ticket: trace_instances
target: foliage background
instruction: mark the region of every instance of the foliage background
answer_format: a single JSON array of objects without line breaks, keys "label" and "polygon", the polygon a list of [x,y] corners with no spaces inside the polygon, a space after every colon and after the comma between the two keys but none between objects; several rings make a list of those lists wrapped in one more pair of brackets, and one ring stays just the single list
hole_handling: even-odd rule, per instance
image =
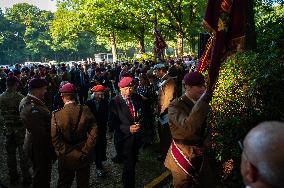
[{"label": "foliage background", "polygon": [[254,51],[248,51],[239,53],[229,58],[222,65],[219,77],[211,104],[212,108],[209,118],[209,122],[212,127],[213,133],[213,140],[212,155],[215,159],[219,183],[221,187],[243,187],[242,180],[240,172],[241,152],[238,142],[243,140],[248,131],[262,121],[276,120],[284,122],[284,53],[283,6],[272,7],[267,5],[256,7],[256,22],[257,44],[258,48]]}]

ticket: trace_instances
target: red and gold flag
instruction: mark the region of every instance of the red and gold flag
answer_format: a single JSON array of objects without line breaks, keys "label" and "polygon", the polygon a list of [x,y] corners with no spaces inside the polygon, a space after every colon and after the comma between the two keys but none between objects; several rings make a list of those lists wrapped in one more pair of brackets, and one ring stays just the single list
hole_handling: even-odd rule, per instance
[{"label": "red and gold flag", "polygon": [[206,64],[210,63],[209,68],[209,89],[212,90],[217,80],[221,63],[225,60],[228,55],[233,53],[239,50],[243,49],[245,40],[245,0],[208,0],[207,5],[205,16],[203,22],[204,27],[208,31],[212,38],[212,40],[208,40],[208,43],[205,50],[199,63],[199,67],[198,71],[203,71]]},{"label": "red and gold flag", "polygon": [[158,30],[156,26],[154,28],[154,49],[155,53],[161,53],[162,50],[168,47],[167,46],[167,45],[164,39]]}]

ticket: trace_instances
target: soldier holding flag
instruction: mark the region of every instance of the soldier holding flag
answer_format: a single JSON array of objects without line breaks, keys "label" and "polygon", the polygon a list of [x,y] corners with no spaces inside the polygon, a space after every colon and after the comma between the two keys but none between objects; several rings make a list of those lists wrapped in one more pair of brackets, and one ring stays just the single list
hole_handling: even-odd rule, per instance
[{"label": "soldier holding flag", "polygon": [[205,81],[203,75],[198,72],[192,72],[186,74],[184,78],[185,88],[185,95],[173,101],[169,106],[168,111],[171,134],[173,139],[165,161],[165,166],[172,172],[173,178],[173,184],[175,188],[180,188],[191,187],[195,185],[206,188],[213,188],[215,185],[214,180],[206,154],[206,139],[208,136],[206,118],[209,110],[209,106],[208,104],[211,98],[209,92],[205,92]]}]

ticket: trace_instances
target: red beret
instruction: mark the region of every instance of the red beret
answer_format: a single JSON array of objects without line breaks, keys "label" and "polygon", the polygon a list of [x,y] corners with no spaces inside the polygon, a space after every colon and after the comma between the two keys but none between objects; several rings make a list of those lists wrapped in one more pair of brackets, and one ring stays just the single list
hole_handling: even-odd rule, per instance
[{"label": "red beret", "polygon": [[29,87],[32,88],[40,88],[48,85],[47,81],[44,79],[38,78],[34,78],[30,80],[29,83]]},{"label": "red beret", "polygon": [[91,90],[93,92],[104,92],[106,88],[104,86],[100,85],[98,85],[94,86]]},{"label": "red beret", "polygon": [[13,86],[15,83],[20,82],[18,78],[14,76],[15,75],[11,72],[8,73],[8,78],[7,76],[6,82],[7,86]]},{"label": "red beret", "polygon": [[76,86],[70,83],[67,83],[63,85],[59,90],[60,93],[77,93],[77,88],[75,87]]},{"label": "red beret", "polygon": [[205,80],[203,75],[199,72],[189,72],[191,73],[187,73],[184,77],[183,82],[184,80],[185,85],[194,86],[202,85],[205,84]]},{"label": "red beret", "polygon": [[134,85],[132,83],[133,79],[130,77],[124,77],[119,81],[118,86],[119,88],[123,88],[126,87]]}]

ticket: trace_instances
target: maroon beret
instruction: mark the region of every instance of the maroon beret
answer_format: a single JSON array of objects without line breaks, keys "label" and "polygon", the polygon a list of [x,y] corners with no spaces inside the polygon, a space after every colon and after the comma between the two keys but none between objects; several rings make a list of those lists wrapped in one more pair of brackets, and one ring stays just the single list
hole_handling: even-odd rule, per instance
[{"label": "maroon beret", "polygon": [[119,81],[118,86],[120,88],[125,88],[123,87],[133,86],[133,79],[130,77],[124,77]]},{"label": "maroon beret", "polygon": [[75,87],[76,86],[70,83],[67,83],[63,85],[59,90],[60,93],[77,93],[77,88]]},{"label": "maroon beret", "polygon": [[205,80],[203,75],[199,72],[189,72],[191,73],[187,73],[184,77],[183,82],[184,80],[185,85],[194,86],[202,85],[205,84]]},{"label": "maroon beret", "polygon": [[7,86],[13,86],[15,83],[20,82],[18,78],[15,76],[14,76],[13,72],[9,72],[8,75],[7,80],[6,78],[6,82]]},{"label": "maroon beret", "polygon": [[48,82],[44,79],[38,78],[34,78],[30,80],[28,85],[29,85],[30,88],[40,88],[48,85]]}]

